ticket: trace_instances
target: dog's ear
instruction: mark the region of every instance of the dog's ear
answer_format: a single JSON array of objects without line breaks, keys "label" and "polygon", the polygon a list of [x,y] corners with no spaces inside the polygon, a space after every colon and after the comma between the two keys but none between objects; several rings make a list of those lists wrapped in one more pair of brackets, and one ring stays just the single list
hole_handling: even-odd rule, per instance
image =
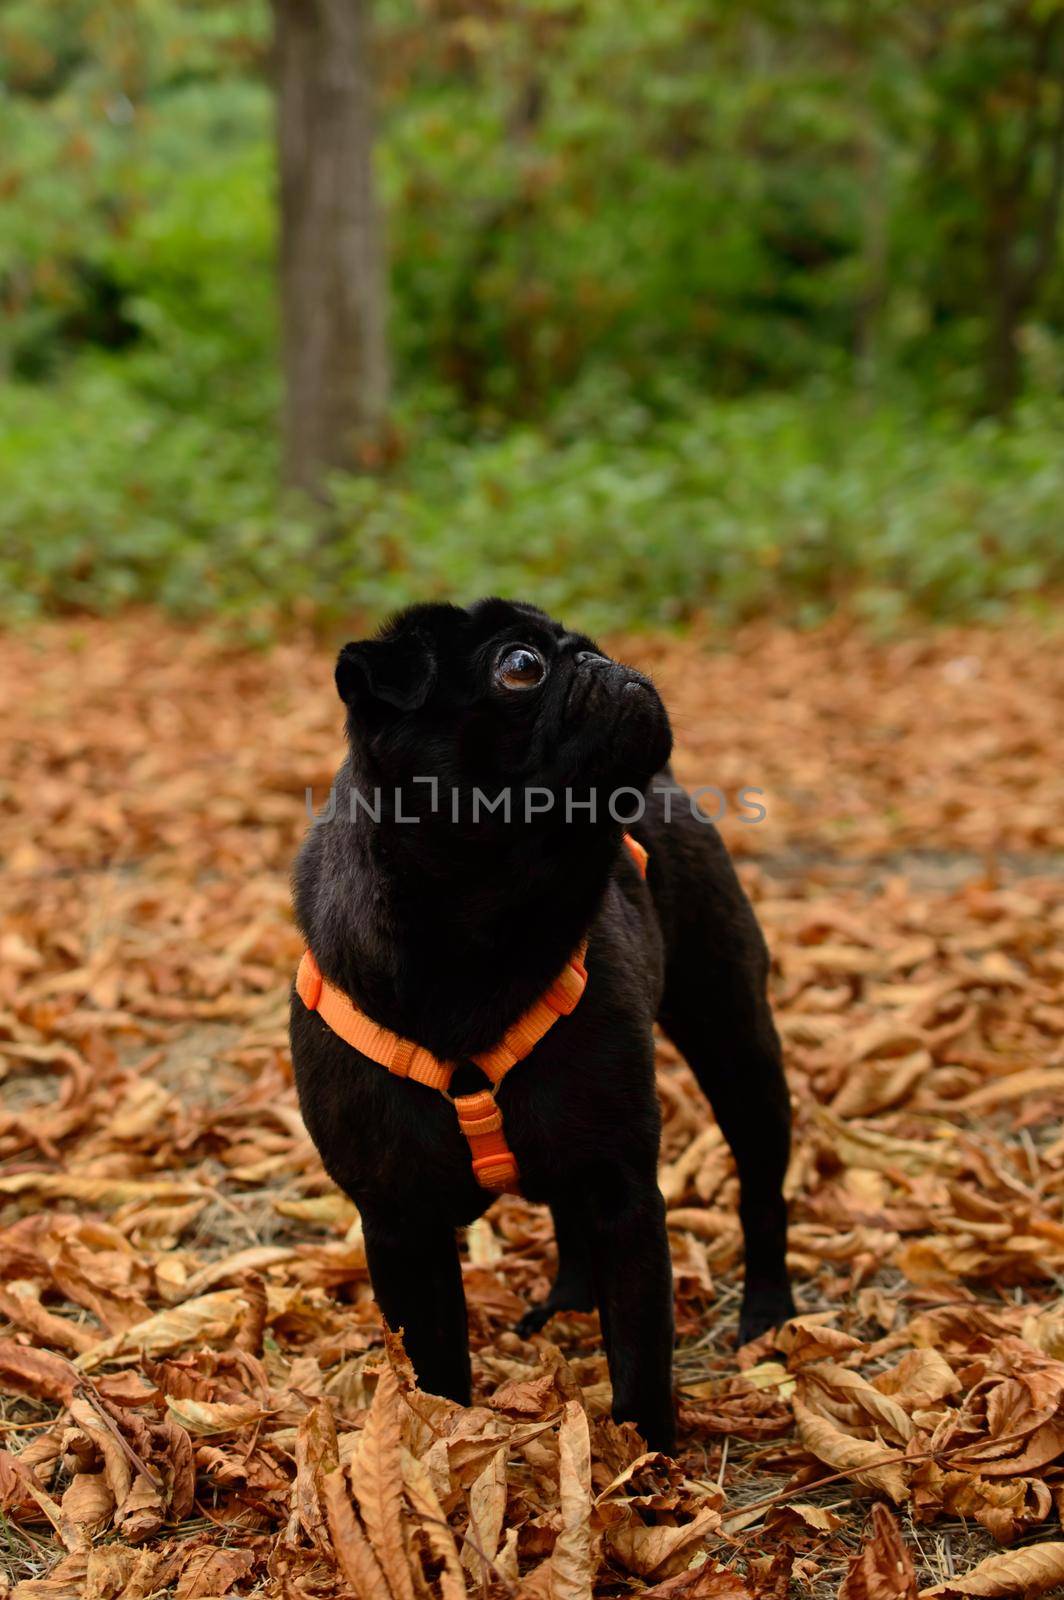
[{"label": "dog's ear", "polygon": [[349,643],[343,647],[338,658],[335,675],[338,692],[345,704],[352,706],[369,697],[401,710],[415,710],[424,704],[435,683],[437,671],[435,654],[430,643],[422,633],[411,631],[389,638]]}]

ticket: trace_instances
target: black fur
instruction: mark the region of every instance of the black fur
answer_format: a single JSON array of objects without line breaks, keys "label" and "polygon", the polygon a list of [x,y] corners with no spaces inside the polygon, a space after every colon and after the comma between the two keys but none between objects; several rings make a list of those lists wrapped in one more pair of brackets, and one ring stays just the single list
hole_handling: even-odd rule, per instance
[{"label": "black fur", "polygon": [[[377,1022],[462,1065],[452,1087],[459,1093],[485,1086],[467,1057],[490,1047],[555,977],[587,932],[589,980],[583,999],[506,1078],[497,1096],[527,1198],[551,1205],[559,1250],[557,1278],[548,1300],[525,1317],[521,1332],[540,1328],[554,1310],[599,1307],[617,1418],[634,1420],[653,1448],[673,1445],[671,1280],[663,1201],[656,1185],[660,1120],[654,1087],[652,1026],[656,1018],[686,1056],[715,1111],[739,1167],[747,1273],[739,1336],[749,1339],[792,1314],[782,1181],[788,1157],[790,1113],[778,1041],[765,993],[768,960],[761,932],[714,826],[694,819],[667,769],[671,738],[666,711],[650,682],[531,607],[492,599],[469,608],[423,605],[401,614],[374,640],[344,647],[336,682],[348,709],[349,755],[336,777],[334,816],[311,827],[295,868],[296,916],[323,972]],[[468,1403],[471,1377],[456,1230],[484,1212],[492,1197],[476,1184],[454,1111],[440,1092],[399,1079],[346,1045],[293,996],[292,1052],[303,1115],[329,1173],[360,1207],[374,1289],[388,1325],[402,1329],[422,1386]],[[606,805],[622,785],[643,794],[654,779],[644,817],[629,829],[650,851],[645,884]],[[501,655],[514,645],[540,652],[548,673],[539,687],[503,688],[494,674]],[[492,801],[508,787],[512,814],[473,814],[475,788]],[[533,787],[551,792],[553,806],[525,820],[525,795]],[[353,785],[371,806],[380,789],[380,822],[349,804]],[[674,786],[671,821],[665,815],[664,784]],[[625,794],[616,809],[627,815],[638,797]],[[578,804],[597,793],[597,816]]]}]

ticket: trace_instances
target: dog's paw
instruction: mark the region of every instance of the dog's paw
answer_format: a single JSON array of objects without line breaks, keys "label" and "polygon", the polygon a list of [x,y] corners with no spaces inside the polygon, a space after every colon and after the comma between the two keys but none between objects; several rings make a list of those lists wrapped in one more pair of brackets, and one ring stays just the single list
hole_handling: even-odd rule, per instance
[{"label": "dog's paw", "polygon": [[531,1338],[535,1334],[541,1332],[558,1308],[548,1300],[530,1308],[516,1325],[515,1331],[520,1338],[525,1339]]},{"label": "dog's paw", "polygon": [[743,1304],[739,1325],[738,1342],[740,1347],[752,1342],[771,1330],[779,1327],[797,1312],[789,1290],[772,1296],[758,1296]]},{"label": "dog's paw", "polygon": [[595,1308],[594,1296],[587,1282],[574,1278],[566,1278],[560,1285],[555,1283],[546,1299],[528,1310],[516,1326],[515,1331],[521,1338],[528,1338],[542,1330],[555,1314],[584,1314],[593,1312]]}]

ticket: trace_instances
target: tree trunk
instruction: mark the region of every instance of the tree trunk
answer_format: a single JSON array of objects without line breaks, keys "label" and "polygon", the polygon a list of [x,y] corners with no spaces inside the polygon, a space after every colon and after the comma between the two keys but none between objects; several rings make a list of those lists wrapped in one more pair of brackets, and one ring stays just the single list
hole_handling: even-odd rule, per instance
[{"label": "tree trunk", "polygon": [[373,463],[384,428],[389,392],[385,283],[380,226],[373,186],[369,0],[274,0],[281,215],[280,279],[285,393],[283,423],[285,480],[316,492],[330,469],[357,470]]},{"label": "tree trunk", "polygon": [[859,133],[859,167],[862,183],[861,256],[861,287],[856,312],[855,337],[855,372],[857,388],[867,400],[874,394],[880,375],[881,324],[888,293],[889,245],[889,203],[885,154],[882,141],[870,115],[865,114]]},{"label": "tree trunk", "polygon": [[992,306],[983,358],[983,391],[984,409],[992,415],[1009,416],[1020,394],[1023,375],[1019,344],[1019,334],[1023,311],[1006,291],[999,291]]},{"label": "tree trunk", "polygon": [[1017,256],[1023,228],[1018,186],[1001,187],[989,158],[984,156],[983,169],[988,174],[983,185],[986,213],[984,242],[986,323],[982,364],[982,392],[978,409],[992,415],[1007,416],[1011,411],[1022,387],[1022,367],[1019,344],[1020,328],[1029,303],[1017,264]]}]

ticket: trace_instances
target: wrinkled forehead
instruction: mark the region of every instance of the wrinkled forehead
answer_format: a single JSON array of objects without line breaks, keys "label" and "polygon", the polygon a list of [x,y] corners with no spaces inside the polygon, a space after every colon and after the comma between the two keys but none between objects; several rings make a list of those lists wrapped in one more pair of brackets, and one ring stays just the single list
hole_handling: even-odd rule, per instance
[{"label": "wrinkled forehead", "polygon": [[468,609],[475,650],[499,640],[509,640],[536,645],[552,653],[580,649],[597,648],[586,635],[570,631],[563,624],[531,604],[491,598],[478,602]]},{"label": "wrinkled forehead", "polygon": [[401,665],[398,675],[403,681],[425,677],[425,690],[416,705],[431,704],[435,711],[457,708],[485,694],[498,652],[509,644],[534,647],[551,666],[573,661],[579,650],[599,651],[592,639],[572,631],[535,605],[491,596],[465,608],[437,601],[413,605],[387,622],[375,640],[346,648],[349,652],[373,657],[376,662],[375,676],[385,679],[381,651]]}]

